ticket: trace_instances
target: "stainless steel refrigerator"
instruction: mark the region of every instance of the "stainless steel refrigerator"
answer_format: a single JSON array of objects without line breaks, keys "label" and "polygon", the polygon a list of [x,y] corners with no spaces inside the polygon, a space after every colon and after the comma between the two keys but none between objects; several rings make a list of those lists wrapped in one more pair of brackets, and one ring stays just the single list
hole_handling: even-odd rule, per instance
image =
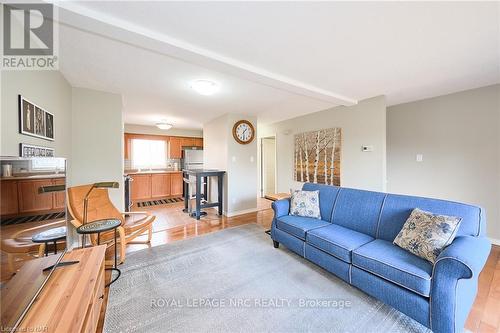
[{"label": "stainless steel refrigerator", "polygon": [[[204,169],[203,156],[203,149],[196,147],[182,147],[182,155],[181,166],[183,170]],[[189,190],[190,196],[194,196],[196,192],[195,187],[195,179],[194,179],[185,173],[183,173],[183,178],[189,180],[187,185]],[[185,196],[186,186],[183,186],[183,196]],[[204,193],[204,183],[202,189],[202,193]]]},{"label": "stainless steel refrigerator", "polygon": [[181,165],[183,169],[203,169],[204,165],[203,160],[203,150],[198,147],[183,147],[182,152],[182,158]]}]

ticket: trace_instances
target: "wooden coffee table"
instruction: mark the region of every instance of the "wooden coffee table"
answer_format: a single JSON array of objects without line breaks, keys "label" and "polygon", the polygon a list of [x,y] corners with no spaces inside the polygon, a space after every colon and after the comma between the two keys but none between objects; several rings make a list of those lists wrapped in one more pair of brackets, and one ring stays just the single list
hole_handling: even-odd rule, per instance
[{"label": "wooden coffee table", "polygon": [[[269,194],[265,195],[265,198],[272,201],[275,201],[283,199],[290,198],[292,194],[288,193],[276,193],[274,194]],[[271,229],[267,230],[264,232],[270,235],[271,231]]]},{"label": "wooden coffee table", "polygon": [[276,193],[274,194],[269,194],[265,195],[265,198],[270,200],[275,201],[283,199],[290,198],[291,196],[291,194],[289,193]]}]

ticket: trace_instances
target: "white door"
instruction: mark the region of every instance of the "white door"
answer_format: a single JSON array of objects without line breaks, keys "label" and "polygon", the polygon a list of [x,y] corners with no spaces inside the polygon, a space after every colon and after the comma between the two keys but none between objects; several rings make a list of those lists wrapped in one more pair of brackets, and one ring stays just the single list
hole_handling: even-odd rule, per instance
[{"label": "white door", "polygon": [[267,138],[262,138],[261,147],[262,160],[261,158],[262,167],[261,169],[262,175],[262,182],[261,186],[262,190],[262,196],[270,194],[275,194],[276,192],[276,141],[274,137]]}]

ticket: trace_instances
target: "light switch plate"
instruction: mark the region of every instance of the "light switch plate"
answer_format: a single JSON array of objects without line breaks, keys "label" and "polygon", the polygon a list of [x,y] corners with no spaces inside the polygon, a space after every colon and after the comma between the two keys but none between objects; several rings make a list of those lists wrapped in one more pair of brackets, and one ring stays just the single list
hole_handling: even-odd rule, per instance
[{"label": "light switch plate", "polygon": [[423,154],[417,154],[416,157],[416,161],[418,162],[422,162],[423,160]]}]

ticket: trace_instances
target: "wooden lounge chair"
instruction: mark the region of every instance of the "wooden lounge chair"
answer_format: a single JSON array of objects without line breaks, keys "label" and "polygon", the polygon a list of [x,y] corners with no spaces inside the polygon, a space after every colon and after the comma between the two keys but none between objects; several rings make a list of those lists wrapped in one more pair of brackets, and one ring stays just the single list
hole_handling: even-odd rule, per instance
[{"label": "wooden lounge chair", "polygon": [[[45,221],[39,222],[31,222],[4,227],[2,231],[1,249],[7,256],[8,268],[11,273],[15,273],[16,271],[15,263],[17,259],[25,260],[30,258],[43,257],[45,250],[45,243],[40,244],[32,242],[32,236],[43,231],[58,227],[65,226],[66,222],[64,219],[50,222]],[[65,245],[59,245],[63,247]]]},{"label": "wooden lounge chair", "polygon": [[[120,245],[120,258],[119,262],[123,263],[126,257],[125,248],[127,244],[143,244],[150,243],[152,235],[152,224],[156,217],[147,212],[132,212],[122,213],[116,209],[109,197],[107,189],[99,188],[95,188],[90,195],[88,203],[87,222],[90,222],[103,219],[117,219],[121,220],[122,224],[118,229],[119,236],[118,241]],[[83,224],[84,198],[93,185],[83,185],[74,187],[68,188],[67,193],[67,204],[68,210],[72,218],[71,222],[76,228]],[[113,244],[114,235],[114,231],[101,233],[100,238],[100,244],[106,244],[109,246]],[[146,233],[147,231],[147,240],[143,241],[134,241],[135,238]],[[91,235],[90,240],[93,245],[97,245],[97,235]],[[126,218],[125,214],[131,216]]]}]

